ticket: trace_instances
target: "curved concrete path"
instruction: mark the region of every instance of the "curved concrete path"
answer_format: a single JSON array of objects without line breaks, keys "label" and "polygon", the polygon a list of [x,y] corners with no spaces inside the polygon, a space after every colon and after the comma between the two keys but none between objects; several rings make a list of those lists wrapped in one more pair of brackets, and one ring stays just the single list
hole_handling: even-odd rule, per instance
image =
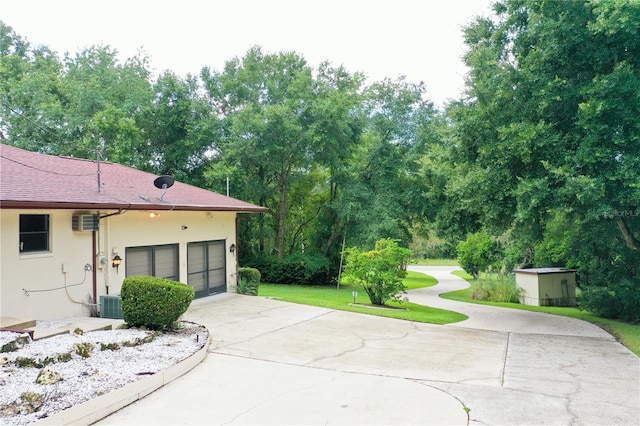
[{"label": "curved concrete path", "polygon": [[444,266],[435,267],[421,266],[409,266],[410,270],[427,274],[437,279],[439,283],[435,286],[409,291],[410,302],[459,312],[469,316],[469,319],[451,326],[487,330],[529,334],[562,335],[614,339],[611,335],[599,327],[587,322],[571,318],[529,311],[509,309],[469,303],[464,303],[440,298],[438,295],[469,287],[469,283],[463,279],[450,273],[461,268]]},{"label": "curved concrete path", "polygon": [[144,398],[102,420],[97,424],[287,424],[294,425],[338,424],[395,425],[415,424],[532,425],[635,425],[640,417],[640,360],[606,333],[589,324],[544,314],[521,316],[522,311],[452,303],[438,298],[436,294],[466,283],[450,273],[450,269],[420,269],[440,279],[440,285],[431,288],[412,291],[409,296],[412,301],[464,312],[470,316],[469,320],[446,326],[417,323],[281,302],[264,298],[229,294],[199,300],[193,303],[185,318],[205,325],[212,335],[208,358],[190,372]]}]

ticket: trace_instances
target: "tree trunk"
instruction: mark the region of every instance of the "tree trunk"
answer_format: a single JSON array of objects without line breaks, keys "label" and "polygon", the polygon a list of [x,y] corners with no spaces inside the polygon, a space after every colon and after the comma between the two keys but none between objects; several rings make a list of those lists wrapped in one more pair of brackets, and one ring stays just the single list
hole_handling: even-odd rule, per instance
[{"label": "tree trunk", "polygon": [[338,235],[338,231],[340,223],[341,222],[339,218],[337,218],[333,225],[332,224],[330,235],[323,251],[323,257],[327,257],[331,249],[333,243],[337,237]]},{"label": "tree trunk", "polygon": [[[265,213],[260,213],[259,215],[258,226],[259,230],[258,235],[259,246],[258,250],[262,256],[265,252]],[[259,167],[257,173],[262,184],[265,182],[264,169],[263,167]],[[259,198],[259,205],[262,207],[266,207],[266,196],[262,192]]]},{"label": "tree trunk", "polygon": [[627,223],[624,219],[621,218],[617,220],[618,226],[623,236],[628,247],[634,250],[640,250],[640,241],[634,235],[630,229]]}]

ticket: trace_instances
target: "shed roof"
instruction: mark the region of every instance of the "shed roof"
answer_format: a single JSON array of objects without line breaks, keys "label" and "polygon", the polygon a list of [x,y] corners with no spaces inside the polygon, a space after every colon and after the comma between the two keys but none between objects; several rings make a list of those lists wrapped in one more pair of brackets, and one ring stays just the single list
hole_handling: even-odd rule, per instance
[{"label": "shed roof", "polygon": [[574,269],[568,269],[557,267],[549,267],[545,268],[537,268],[517,269],[513,269],[513,273],[533,274],[537,275],[546,274],[573,273],[577,271]]},{"label": "shed roof", "polygon": [[100,191],[98,191],[98,165],[96,161],[35,153],[0,143],[0,208],[98,209],[163,210],[261,212],[268,209],[177,181],[166,192],[153,186],[156,175],[110,162],[100,162]]}]

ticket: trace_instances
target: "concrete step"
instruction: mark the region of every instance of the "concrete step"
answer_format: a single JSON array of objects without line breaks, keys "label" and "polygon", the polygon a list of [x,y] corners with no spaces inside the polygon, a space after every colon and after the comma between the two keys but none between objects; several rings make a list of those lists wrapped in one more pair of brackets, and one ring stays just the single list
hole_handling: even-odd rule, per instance
[{"label": "concrete step", "polygon": [[30,333],[33,340],[37,340],[58,335],[64,334],[68,334],[69,330],[66,328],[58,328],[40,327],[36,326],[34,327],[30,327],[25,330]]},{"label": "concrete step", "polygon": [[38,321],[35,326],[25,329],[32,332],[34,340],[50,337],[57,335],[72,333],[78,329],[85,333],[100,330],[111,330],[119,327],[125,322],[120,319],[115,319],[88,317],[70,317],[52,321]]},{"label": "concrete step", "polygon": [[10,317],[6,317],[2,316],[0,319],[0,328],[15,329],[19,330],[24,329],[31,327],[36,326],[36,320],[29,320],[22,318]]},{"label": "concrete step", "polygon": [[101,330],[109,330],[116,329],[125,324],[123,319],[100,318],[94,317],[70,317],[57,320],[61,322],[67,322],[69,332],[73,332],[75,329],[79,329],[86,333],[87,332]]}]

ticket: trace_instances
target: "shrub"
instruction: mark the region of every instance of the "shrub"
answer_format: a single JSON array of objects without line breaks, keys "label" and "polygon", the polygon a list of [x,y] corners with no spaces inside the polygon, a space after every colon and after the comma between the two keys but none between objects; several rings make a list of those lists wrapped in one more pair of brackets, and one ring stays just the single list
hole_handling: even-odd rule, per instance
[{"label": "shrub", "polygon": [[458,257],[458,261],[461,267],[475,278],[478,278],[480,272],[486,270],[490,265],[496,261],[498,250],[497,244],[490,236],[483,232],[478,232],[468,236],[466,240],[460,243],[457,248]]},{"label": "shrub", "polygon": [[259,289],[259,283],[254,281],[249,281],[244,278],[240,278],[238,284],[237,292],[244,295],[257,296]]},{"label": "shrub", "polygon": [[148,276],[131,276],[124,280],[121,292],[122,308],[124,320],[129,326],[143,326],[153,330],[159,330],[170,329],[183,313],[187,310],[195,295],[194,288],[185,284],[161,278]]},{"label": "shrub", "polygon": [[346,264],[344,274],[345,279],[363,287],[373,305],[383,305],[389,300],[402,302],[401,295],[406,291],[402,280],[406,275],[406,265],[412,254],[411,250],[399,247],[396,240],[388,239],[383,239],[376,242],[374,250],[365,252],[356,247],[352,247],[345,250],[346,256]]},{"label": "shrub", "polygon": [[254,282],[259,283],[261,280],[261,273],[259,269],[248,267],[241,267],[238,269],[239,279],[244,279],[250,282]]},{"label": "shrub", "polygon": [[251,266],[260,270],[262,275],[263,282],[283,284],[299,284],[322,285],[328,283],[330,270],[330,260],[318,254],[296,253],[287,256],[282,259],[278,259],[273,257],[266,257],[246,262]]},{"label": "shrub", "polygon": [[261,278],[261,274],[258,269],[246,267],[243,267],[238,269],[239,279],[237,292],[241,294],[256,296],[258,293],[259,285]]},{"label": "shrub", "polygon": [[501,302],[519,303],[524,290],[516,285],[514,274],[500,274],[489,275],[484,279],[478,280],[472,284],[473,288],[471,297],[477,300]]},{"label": "shrub", "polygon": [[622,279],[618,284],[607,287],[588,287],[583,289],[581,300],[579,305],[581,309],[587,310],[600,317],[614,319],[618,319],[635,323],[640,323],[640,286],[627,279]]}]

